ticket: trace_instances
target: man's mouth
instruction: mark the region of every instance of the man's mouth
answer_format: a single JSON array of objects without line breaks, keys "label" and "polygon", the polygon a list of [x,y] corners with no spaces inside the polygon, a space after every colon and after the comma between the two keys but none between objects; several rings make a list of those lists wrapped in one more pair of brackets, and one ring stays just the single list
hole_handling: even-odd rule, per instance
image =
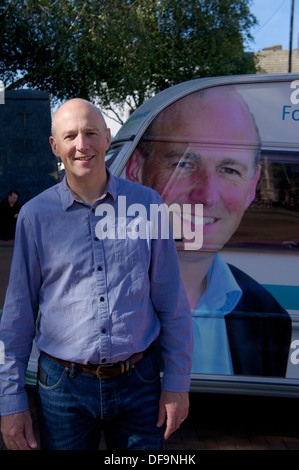
[{"label": "man's mouth", "polygon": [[203,217],[203,218],[190,214],[184,214],[183,212],[182,217],[185,221],[186,221],[191,223],[196,226],[197,225],[205,225],[212,224],[216,222],[216,218],[214,217]]},{"label": "man's mouth", "polygon": [[216,222],[216,218],[214,217],[203,217],[203,225],[205,225],[212,224]]},{"label": "man's mouth", "polygon": [[79,157],[75,158],[75,160],[82,161],[87,161],[91,160],[94,156],[95,155],[93,155],[89,156]]},{"label": "man's mouth", "polygon": [[182,214],[182,218],[183,220],[188,222],[194,225],[201,225],[202,223],[202,218],[195,215],[189,214],[187,212],[187,214],[183,212]]}]

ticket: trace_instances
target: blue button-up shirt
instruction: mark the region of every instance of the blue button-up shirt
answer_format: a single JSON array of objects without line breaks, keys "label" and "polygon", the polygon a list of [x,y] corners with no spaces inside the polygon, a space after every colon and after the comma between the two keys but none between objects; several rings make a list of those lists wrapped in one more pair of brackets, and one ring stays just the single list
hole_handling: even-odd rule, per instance
[{"label": "blue button-up shirt", "polygon": [[192,367],[192,373],[209,374],[214,374],[233,375],[233,369],[231,355],[225,321],[225,315],[231,312],[238,303],[242,295],[242,292],[233,275],[228,266],[222,258],[220,254],[216,254],[207,274],[207,284],[206,289],[192,315],[193,319],[194,345]]},{"label": "blue button-up shirt", "polygon": [[[172,236],[168,239],[158,238],[124,236],[123,226],[133,229],[137,219],[130,215],[123,219],[123,211],[119,215],[119,201],[126,202],[126,208],[135,203],[142,204],[150,215],[150,206],[163,203],[160,196],[154,191],[141,185],[109,175],[106,195],[92,206],[77,201],[67,184],[66,179],[36,197],[23,206],[18,219],[10,279],[1,321],[0,338],[4,345],[5,363],[0,366],[0,409],[3,415],[28,409],[24,385],[24,376],[35,333],[38,349],[58,358],[73,362],[88,363],[110,363],[126,359],[135,353],[146,349],[159,335],[163,349],[164,373],[162,386],[165,390],[182,392],[189,390],[193,342],[191,313],[180,278],[176,249]],[[102,204],[107,204],[116,217],[108,220],[106,212],[100,210]],[[115,238],[110,238],[115,224]],[[123,229],[117,233],[118,221]]]}]

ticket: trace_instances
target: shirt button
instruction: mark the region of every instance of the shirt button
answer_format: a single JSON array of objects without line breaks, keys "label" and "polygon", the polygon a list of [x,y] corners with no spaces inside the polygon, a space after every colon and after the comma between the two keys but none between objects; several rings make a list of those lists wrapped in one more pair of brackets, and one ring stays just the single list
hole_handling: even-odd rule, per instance
[{"label": "shirt button", "polygon": [[106,358],[103,358],[101,362],[104,363],[106,362]]},{"label": "shirt button", "polygon": [[103,269],[103,267],[102,266],[98,266],[97,270],[98,268],[98,271],[102,271]]},{"label": "shirt button", "polygon": [[100,297],[100,301],[102,302],[106,299],[103,297],[104,296]]},{"label": "shirt button", "polygon": [[103,328],[102,331],[103,334],[105,334],[107,330],[105,329],[107,328]]}]

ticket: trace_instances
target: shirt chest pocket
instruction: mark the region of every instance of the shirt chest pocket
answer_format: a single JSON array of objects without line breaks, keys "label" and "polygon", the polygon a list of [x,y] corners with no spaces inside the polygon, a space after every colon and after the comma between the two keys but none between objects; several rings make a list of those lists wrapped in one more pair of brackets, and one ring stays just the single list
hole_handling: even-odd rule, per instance
[{"label": "shirt chest pocket", "polygon": [[115,230],[114,250],[116,261],[120,263],[124,263],[127,267],[135,267],[141,264],[144,268],[149,258],[149,247],[148,224],[141,218],[128,218],[122,220],[118,219]]},{"label": "shirt chest pocket", "polygon": [[146,240],[134,239],[128,237],[124,240],[115,240],[115,244],[114,248],[115,258],[118,263],[122,264],[125,269],[125,267],[136,268],[138,267],[144,270],[147,265],[148,255],[148,248]]}]

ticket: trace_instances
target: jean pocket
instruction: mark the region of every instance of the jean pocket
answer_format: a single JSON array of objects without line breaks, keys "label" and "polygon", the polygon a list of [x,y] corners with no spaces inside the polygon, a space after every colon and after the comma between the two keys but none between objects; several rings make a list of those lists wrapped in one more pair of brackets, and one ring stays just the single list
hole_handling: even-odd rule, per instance
[{"label": "jean pocket", "polygon": [[49,368],[43,367],[39,362],[38,369],[38,373],[37,377],[38,379],[38,383],[40,387],[46,390],[52,390],[57,388],[61,385],[65,378],[68,370],[69,369],[59,366],[56,368]]},{"label": "jean pocket", "polygon": [[140,361],[139,363],[135,364],[134,369],[135,373],[137,377],[141,382],[149,384],[154,383],[160,378],[160,370],[158,364],[158,362],[152,356],[148,356]]}]

